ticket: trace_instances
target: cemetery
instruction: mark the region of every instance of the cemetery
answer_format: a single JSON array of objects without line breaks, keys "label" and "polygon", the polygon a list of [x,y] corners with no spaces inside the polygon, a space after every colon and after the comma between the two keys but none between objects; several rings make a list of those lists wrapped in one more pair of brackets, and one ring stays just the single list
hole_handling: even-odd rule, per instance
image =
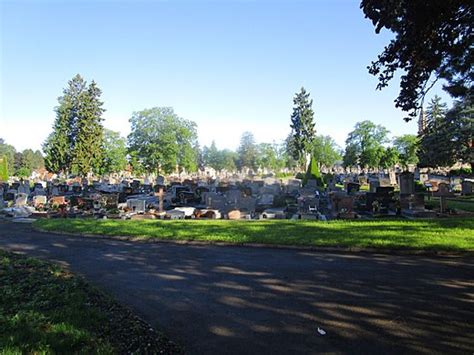
[{"label": "cemetery", "polygon": [[474,178],[473,1],[360,0],[356,2],[304,1],[37,1],[5,1],[0,7],[2,59],[0,106],[0,354],[336,354],[474,353]]},{"label": "cemetery", "polygon": [[[38,220],[35,225],[46,230],[107,235],[129,235],[131,230],[138,230],[141,237],[161,235],[165,239],[224,241],[235,243],[256,243],[290,245],[382,247],[405,247],[429,249],[431,245],[414,240],[412,245],[404,245],[396,241],[397,235],[386,234],[382,229],[390,223],[399,223],[400,234],[408,221],[439,220],[450,225],[458,225],[465,229],[449,231],[454,235],[466,233],[465,238],[470,233],[465,224],[474,217],[473,182],[467,179],[425,176],[423,183],[415,179],[415,173],[405,172],[385,174],[367,174],[327,173],[318,179],[277,178],[268,173],[266,177],[242,174],[171,176],[148,177],[143,180],[112,177],[90,182],[83,177],[62,181],[17,181],[0,185],[0,213],[4,218],[19,222]],[[382,226],[377,235],[375,224],[370,245],[357,240],[367,240],[355,231],[346,234],[343,239],[335,237],[336,230],[342,231],[347,225],[344,220],[357,222],[353,228],[376,222]],[[452,240],[446,233],[442,249],[473,249],[465,239]],[[276,238],[273,229],[289,228],[283,237]],[[162,220],[164,224],[149,224],[146,220]],[[265,229],[260,233],[253,233],[257,225]],[[452,208],[450,203],[456,203],[462,208]],[[186,224],[184,220],[194,220],[194,224]],[[208,230],[210,226],[214,226],[211,237]],[[432,235],[435,227],[428,223]],[[176,232],[177,227],[185,231]]]},{"label": "cemetery", "polygon": [[[80,218],[141,220],[146,219],[214,219],[247,220],[289,219],[294,220],[372,219],[381,217],[416,218],[430,218],[472,216],[469,205],[473,200],[473,181],[469,179],[435,177],[422,183],[415,180],[415,173],[403,172],[385,177],[381,174],[324,174],[324,179],[280,179],[270,176],[262,178],[237,174],[211,177],[191,176],[185,178],[173,176],[144,180],[124,179],[119,182],[113,178],[90,182],[86,179],[71,179],[61,183],[57,181],[18,181],[0,184],[0,213],[11,218]],[[449,201],[461,202],[468,206],[460,209],[447,207]]]}]

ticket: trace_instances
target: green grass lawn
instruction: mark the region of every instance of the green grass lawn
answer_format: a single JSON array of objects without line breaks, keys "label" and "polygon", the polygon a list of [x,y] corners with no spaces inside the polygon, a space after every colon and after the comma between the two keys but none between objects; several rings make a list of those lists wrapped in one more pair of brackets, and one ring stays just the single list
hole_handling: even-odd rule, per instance
[{"label": "green grass lawn", "polygon": [[151,329],[143,322],[134,316],[126,309],[98,290],[88,285],[84,280],[65,271],[57,265],[0,250],[0,354],[88,354],[147,353],[157,353],[162,350],[166,353],[176,352],[176,346],[159,333]]},{"label": "green grass lawn", "polygon": [[[447,204],[448,208],[453,209],[470,212],[474,212],[474,198],[471,196],[462,196],[455,199],[450,198],[447,200]],[[432,197],[430,201],[425,200],[425,205],[434,208],[439,208],[440,204],[439,197]]]},{"label": "green grass lawn", "polygon": [[36,221],[35,226],[44,230],[112,236],[131,236],[143,239],[183,240],[193,240],[211,242],[224,242],[240,244],[247,243],[255,243],[322,247],[326,246],[341,247],[361,247],[391,249],[407,248],[412,249],[444,251],[474,251],[474,219],[453,218],[453,219],[353,221],[336,220],[327,222],[278,220],[260,221],[193,220],[175,221],[149,220],[133,220],[45,219]]}]

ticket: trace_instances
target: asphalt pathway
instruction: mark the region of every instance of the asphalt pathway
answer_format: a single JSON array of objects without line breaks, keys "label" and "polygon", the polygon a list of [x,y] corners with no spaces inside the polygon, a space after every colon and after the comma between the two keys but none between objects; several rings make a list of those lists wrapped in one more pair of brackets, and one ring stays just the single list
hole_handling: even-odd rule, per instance
[{"label": "asphalt pathway", "polygon": [[[58,262],[87,278],[91,283],[102,288],[130,307],[151,324],[185,347],[187,354],[228,354],[393,353],[474,353],[474,257],[453,257],[373,254],[367,253],[330,253],[264,248],[178,245],[166,243],[127,242],[109,239],[56,235],[34,231],[30,225],[0,222],[0,248]],[[325,336],[317,332],[318,327],[326,331]]]}]

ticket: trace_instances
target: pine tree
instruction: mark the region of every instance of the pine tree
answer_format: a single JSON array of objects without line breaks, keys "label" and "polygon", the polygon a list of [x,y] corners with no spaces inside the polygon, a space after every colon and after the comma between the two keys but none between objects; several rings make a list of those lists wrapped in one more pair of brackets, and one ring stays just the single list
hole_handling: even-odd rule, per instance
[{"label": "pine tree", "polygon": [[45,166],[49,171],[57,173],[73,173],[81,175],[85,175],[91,171],[98,172],[103,163],[102,151],[103,137],[102,115],[104,111],[102,107],[103,103],[99,100],[101,92],[94,81],[88,86],[85,80],[78,74],[69,81],[67,88],[63,90],[63,96],[58,98],[59,105],[55,108],[56,118],[53,127],[53,131],[48,137],[43,146],[45,154]]},{"label": "pine tree", "polygon": [[102,115],[105,110],[102,108],[103,102],[100,101],[101,91],[93,80],[86,90],[80,93],[79,97],[81,104],[78,111],[75,129],[74,145],[72,151],[72,158],[71,171],[75,174],[84,176],[91,172],[98,172],[103,164],[103,149],[104,129],[102,125]]},{"label": "pine tree", "polygon": [[315,124],[313,120],[314,114],[312,107],[313,100],[309,98],[310,94],[302,87],[300,92],[296,94],[295,98],[293,100],[294,105],[293,112],[291,116],[292,142],[292,154],[295,159],[299,161],[302,166],[306,163],[307,155],[311,152],[313,140],[315,135]]}]

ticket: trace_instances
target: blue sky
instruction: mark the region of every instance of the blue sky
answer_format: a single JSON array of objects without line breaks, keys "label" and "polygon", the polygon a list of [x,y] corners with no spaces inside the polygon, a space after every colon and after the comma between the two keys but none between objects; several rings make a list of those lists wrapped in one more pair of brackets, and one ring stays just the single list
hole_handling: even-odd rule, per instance
[{"label": "blue sky", "polygon": [[[394,107],[393,101],[398,94],[398,82],[394,81],[387,90],[375,91],[376,79],[368,74],[366,68],[391,38],[391,33],[375,34],[371,22],[363,17],[358,0],[268,1],[223,0],[219,1],[18,1],[0,0],[1,80],[0,103],[0,136],[18,149],[39,148],[51,129],[55,115],[53,109],[68,80],[78,72],[87,80],[95,80],[103,91],[105,127],[121,132],[125,137],[129,132],[129,119],[132,112],[155,106],[172,106],[179,116],[197,122],[201,145],[209,145],[213,139],[219,148],[236,148],[243,131],[251,131],[259,142],[281,141],[288,133],[294,93],[304,86],[313,98],[317,133],[332,136],[341,146],[356,122],[367,119],[386,126],[393,135],[416,132],[416,122],[404,123],[404,113]],[[448,100],[438,87],[432,92]]]}]

